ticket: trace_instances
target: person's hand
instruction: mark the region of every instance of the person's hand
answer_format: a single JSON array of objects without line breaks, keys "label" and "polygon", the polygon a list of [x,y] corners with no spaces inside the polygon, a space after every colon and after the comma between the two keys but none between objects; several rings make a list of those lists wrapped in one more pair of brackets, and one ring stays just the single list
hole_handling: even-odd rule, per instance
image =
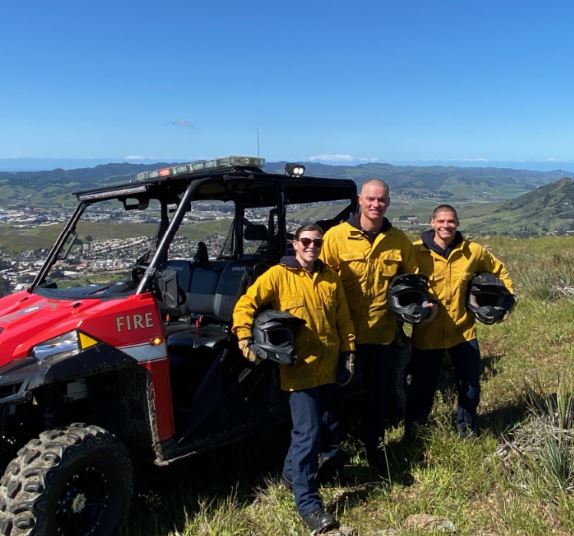
[{"label": "person's hand", "polygon": [[435,317],[438,311],[438,305],[435,301],[429,300],[431,301],[423,301],[422,306],[423,308],[427,310],[425,316],[424,314],[424,318],[423,322],[427,322],[432,321]]},{"label": "person's hand", "polygon": [[259,360],[259,358],[252,348],[253,341],[252,338],[243,338],[238,341],[238,346],[243,356],[249,361],[253,363]]},{"label": "person's hand", "polygon": [[337,376],[336,380],[339,385],[343,387],[349,384],[353,378],[355,367],[355,352],[343,352],[340,356],[338,366]]}]

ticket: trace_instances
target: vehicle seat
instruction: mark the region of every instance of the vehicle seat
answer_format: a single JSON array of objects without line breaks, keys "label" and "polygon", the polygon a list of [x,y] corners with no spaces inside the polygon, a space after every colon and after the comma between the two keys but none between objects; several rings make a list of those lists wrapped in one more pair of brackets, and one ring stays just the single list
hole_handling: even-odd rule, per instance
[{"label": "vehicle seat", "polygon": [[[169,356],[186,355],[186,350],[197,349],[201,347],[213,348],[220,342],[227,338],[232,317],[233,309],[238,298],[254,280],[254,278],[267,269],[268,265],[257,263],[257,259],[252,258],[228,262],[223,265],[212,263],[210,268],[191,268],[190,286],[186,293],[186,301],[184,305],[185,315],[197,319],[199,323],[187,322],[176,322],[166,327],[168,351]],[[207,323],[202,322],[201,315],[208,315]]]},{"label": "vehicle seat", "polygon": [[187,314],[214,314],[214,298],[221,271],[220,267],[203,268],[197,267],[193,269],[189,287],[187,288],[186,295],[185,309]]},{"label": "vehicle seat", "polygon": [[172,269],[177,272],[178,284],[182,289],[186,290],[189,286],[191,278],[192,266],[190,262],[186,260],[182,259],[175,259],[167,261],[165,268]]},{"label": "vehicle seat", "polygon": [[178,285],[185,296],[185,302],[177,308],[164,311],[174,318],[188,316],[192,314],[214,314],[214,297],[222,268],[219,264],[212,267],[202,267],[194,265],[194,263],[183,259],[173,259],[166,262],[165,268],[176,271],[178,279]]},{"label": "vehicle seat", "polygon": [[231,323],[233,309],[238,298],[245,289],[242,283],[245,279],[247,270],[248,276],[250,270],[256,263],[255,259],[240,260],[229,262],[225,267],[220,276],[215,293],[214,306],[214,314],[221,320],[228,323]]}]

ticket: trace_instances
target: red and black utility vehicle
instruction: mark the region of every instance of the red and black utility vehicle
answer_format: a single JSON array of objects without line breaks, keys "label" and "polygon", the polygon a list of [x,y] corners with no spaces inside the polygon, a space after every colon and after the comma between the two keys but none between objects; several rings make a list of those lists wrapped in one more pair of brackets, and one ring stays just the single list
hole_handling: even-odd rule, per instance
[{"label": "red and black utility vehicle", "polygon": [[356,186],[354,181],[303,176],[304,167],[290,164],[275,172],[263,172],[264,159],[249,157],[232,157],[203,161],[138,174],[131,182],[76,193],[78,204],[29,289],[0,298],[0,453],[7,464],[0,485],[0,535],[112,535],[126,518],[132,492],[132,460],[147,460],[161,466],[251,434],[289,417],[286,402],[277,385],[276,370],[272,363],[250,364],[241,357],[229,329],[234,302],[259,273],[288,253],[290,233],[299,223],[320,220],[325,228],[345,218],[356,205]]}]

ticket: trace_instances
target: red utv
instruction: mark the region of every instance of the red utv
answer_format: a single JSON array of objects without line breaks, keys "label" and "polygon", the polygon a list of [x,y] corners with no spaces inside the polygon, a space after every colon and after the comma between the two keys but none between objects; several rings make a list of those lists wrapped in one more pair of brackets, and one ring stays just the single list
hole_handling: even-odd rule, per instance
[{"label": "red utv", "polygon": [[30,288],[0,299],[0,377],[1,453],[7,464],[0,485],[0,534],[7,536],[68,534],[108,536],[117,532],[127,515],[133,486],[131,460],[147,460],[161,466],[251,434],[289,418],[286,401],[278,388],[275,365],[267,362],[252,366],[241,357],[229,330],[234,302],[258,274],[287,254],[290,233],[299,223],[322,220],[325,227],[345,218],[355,205],[356,189],[354,181],[301,176],[302,166],[286,166],[287,173],[265,173],[260,158],[232,157],[210,161],[201,161],[140,174],[132,182],[76,193],[79,202]]}]

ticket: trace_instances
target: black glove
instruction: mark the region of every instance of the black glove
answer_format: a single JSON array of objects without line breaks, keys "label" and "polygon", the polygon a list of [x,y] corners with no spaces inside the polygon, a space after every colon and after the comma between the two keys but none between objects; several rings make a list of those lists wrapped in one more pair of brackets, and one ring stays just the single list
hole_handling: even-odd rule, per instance
[{"label": "black glove", "polygon": [[341,386],[345,386],[349,384],[353,378],[355,366],[355,352],[344,352],[340,354],[338,366],[336,382]]}]

